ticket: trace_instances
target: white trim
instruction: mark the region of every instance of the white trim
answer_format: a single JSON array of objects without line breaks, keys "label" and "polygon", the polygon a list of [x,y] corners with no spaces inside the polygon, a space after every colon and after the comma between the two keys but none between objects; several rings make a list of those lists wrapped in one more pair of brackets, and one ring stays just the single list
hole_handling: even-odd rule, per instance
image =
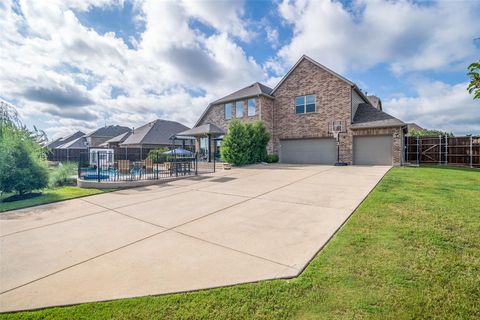
[{"label": "white trim", "polygon": [[302,55],[302,56],[295,64],[280,81],[273,89],[270,94],[271,95],[275,94],[274,93],[288,77],[299,64],[305,59],[311,62],[322,69],[335,76],[342,80],[351,86],[355,86],[355,84],[349,80],[330,69],[321,64],[309,57],[305,55]]}]

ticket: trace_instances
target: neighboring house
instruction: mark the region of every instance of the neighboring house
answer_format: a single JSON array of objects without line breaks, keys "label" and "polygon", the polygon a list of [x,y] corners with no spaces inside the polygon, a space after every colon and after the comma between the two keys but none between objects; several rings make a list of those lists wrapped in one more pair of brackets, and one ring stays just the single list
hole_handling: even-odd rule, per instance
[{"label": "neighboring house", "polygon": [[[149,150],[162,147],[168,147],[172,146],[172,136],[178,133],[189,129],[188,127],[180,123],[173,121],[157,119],[138,128],[134,129],[131,133],[123,142],[119,143],[119,147],[130,149],[140,149],[140,156],[142,157],[147,154]],[[176,144],[181,146],[185,143],[181,141],[177,141]]]},{"label": "neighboring house", "polygon": [[100,147],[101,144],[121,134],[131,131],[131,128],[123,126],[115,125],[109,125],[111,126],[106,126],[98,129],[89,133],[85,136],[88,148],[93,148]]},{"label": "neighboring house", "polygon": [[117,148],[121,147],[119,145],[122,143],[132,134],[133,130],[130,130],[130,131],[123,133],[119,135],[108,140],[100,145],[101,147],[110,148]]},{"label": "neighboring house", "polygon": [[45,146],[49,149],[54,149],[62,145],[66,144],[79,138],[85,135],[85,133],[81,131],[78,131],[64,138],[62,137],[52,141],[53,142],[50,142]]},{"label": "neighboring house", "polygon": [[[342,121],[345,131],[340,136],[340,161],[352,164],[371,164],[398,165],[402,163],[403,137],[407,130],[406,124],[382,111],[381,101],[376,97],[366,97],[354,83],[304,55],[290,70],[273,89],[259,83],[246,87],[212,103],[208,106],[195,125],[197,127],[211,123],[226,131],[231,120],[251,121],[262,120],[272,136],[267,149],[271,153],[279,153],[281,163],[308,163],[333,164],[337,157],[336,141],[332,138],[331,127],[333,121]],[[213,149],[213,138],[208,146]]]}]

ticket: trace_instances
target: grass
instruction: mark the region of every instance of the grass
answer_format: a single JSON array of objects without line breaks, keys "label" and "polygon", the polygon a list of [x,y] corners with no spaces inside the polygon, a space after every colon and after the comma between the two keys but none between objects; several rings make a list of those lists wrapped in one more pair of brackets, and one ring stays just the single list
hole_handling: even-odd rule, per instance
[{"label": "grass", "polygon": [[127,299],[100,303],[91,303],[73,306],[1,315],[7,319],[245,319],[466,319],[480,318],[480,178],[480,170],[444,168],[393,168],[356,211],[348,221],[298,278],[287,280],[268,281],[189,293]]},{"label": "grass", "polygon": [[74,186],[65,186],[63,187],[54,188],[50,189],[46,189],[42,191],[42,195],[34,198],[10,202],[1,202],[1,200],[11,195],[12,194],[5,194],[0,197],[0,212],[23,208],[37,205],[50,203],[59,201],[81,197],[100,193],[112,190],[91,189],[87,189],[81,188]]}]

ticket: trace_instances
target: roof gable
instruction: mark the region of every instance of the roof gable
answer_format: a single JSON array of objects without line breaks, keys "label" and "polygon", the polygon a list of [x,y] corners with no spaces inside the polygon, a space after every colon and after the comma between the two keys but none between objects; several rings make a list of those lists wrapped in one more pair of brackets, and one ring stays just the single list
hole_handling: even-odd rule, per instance
[{"label": "roof gable", "polygon": [[184,125],[174,121],[164,120],[159,119],[152,122],[146,124],[134,130],[134,132],[119,145],[149,144],[157,145],[160,144],[171,144],[170,137],[179,132],[190,129]]},{"label": "roof gable", "polygon": [[254,97],[261,95],[274,99],[271,95],[272,89],[266,85],[256,82],[252,84],[239,90],[232,93],[209,104],[203,112],[197,121],[194,126],[195,127],[200,123],[212,106],[218,104],[238,100],[247,98]]},{"label": "roof gable", "polygon": [[270,96],[271,88],[258,82],[254,83],[228,95],[211,103],[211,105],[225,102],[232,101],[240,99],[262,95]]},{"label": "roof gable", "polygon": [[132,130],[128,127],[116,125],[109,125],[111,126],[106,126],[95,130],[87,134],[86,137],[107,137],[112,138],[126,132]]},{"label": "roof gable", "polygon": [[276,91],[291,74],[300,64],[302,61],[306,60],[312,63],[316,66],[331,74],[336,77],[345,82],[351,86],[355,86],[355,84],[349,80],[337,73],[309,57],[305,55],[303,55],[287,73],[273,89],[270,94],[273,95]]}]

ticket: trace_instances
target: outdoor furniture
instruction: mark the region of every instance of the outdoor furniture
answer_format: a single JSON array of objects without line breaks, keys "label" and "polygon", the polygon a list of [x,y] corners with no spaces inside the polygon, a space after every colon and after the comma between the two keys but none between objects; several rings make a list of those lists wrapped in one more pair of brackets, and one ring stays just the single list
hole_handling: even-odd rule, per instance
[{"label": "outdoor furniture", "polygon": [[141,162],[141,167],[145,169],[145,173],[150,174],[148,173],[153,173],[154,165],[153,160],[149,159],[147,159],[142,161]]},{"label": "outdoor furniture", "polygon": [[128,160],[118,160],[118,170],[120,174],[126,174],[130,173],[130,161]]}]

